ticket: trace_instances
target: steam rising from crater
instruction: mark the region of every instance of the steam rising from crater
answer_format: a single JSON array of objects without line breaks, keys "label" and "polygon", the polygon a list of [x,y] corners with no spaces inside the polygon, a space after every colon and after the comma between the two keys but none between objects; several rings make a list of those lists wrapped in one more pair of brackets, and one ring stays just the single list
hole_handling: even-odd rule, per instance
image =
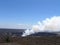
[{"label": "steam rising from crater", "polygon": [[31,30],[27,29],[22,35],[22,36],[26,36],[34,33],[43,32],[56,32],[60,31],[60,16],[53,16],[55,17],[47,18],[41,22],[39,21],[36,25],[32,25],[32,26]]}]

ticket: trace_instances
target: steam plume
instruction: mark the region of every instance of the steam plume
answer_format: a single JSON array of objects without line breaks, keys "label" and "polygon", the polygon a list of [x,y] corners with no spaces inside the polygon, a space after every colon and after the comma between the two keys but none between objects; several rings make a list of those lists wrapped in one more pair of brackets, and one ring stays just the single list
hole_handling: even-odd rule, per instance
[{"label": "steam plume", "polygon": [[34,33],[43,32],[56,32],[60,31],[60,16],[53,16],[55,17],[47,18],[41,22],[40,21],[35,25],[32,26],[31,30],[27,29],[22,35],[22,36],[26,36]]}]

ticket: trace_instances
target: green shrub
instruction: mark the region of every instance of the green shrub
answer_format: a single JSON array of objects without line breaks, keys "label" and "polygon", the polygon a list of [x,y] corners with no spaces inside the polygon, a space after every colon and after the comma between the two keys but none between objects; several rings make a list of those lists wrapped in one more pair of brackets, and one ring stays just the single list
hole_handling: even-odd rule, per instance
[{"label": "green shrub", "polygon": [[7,43],[10,42],[9,36],[7,36],[5,40]]}]

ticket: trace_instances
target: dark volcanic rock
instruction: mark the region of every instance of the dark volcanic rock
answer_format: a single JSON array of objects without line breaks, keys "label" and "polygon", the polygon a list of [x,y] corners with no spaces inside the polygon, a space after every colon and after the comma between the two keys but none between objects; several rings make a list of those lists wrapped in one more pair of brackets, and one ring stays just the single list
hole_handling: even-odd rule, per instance
[{"label": "dark volcanic rock", "polygon": [[39,32],[34,34],[28,35],[31,36],[56,36],[58,35],[54,33],[44,32]]}]

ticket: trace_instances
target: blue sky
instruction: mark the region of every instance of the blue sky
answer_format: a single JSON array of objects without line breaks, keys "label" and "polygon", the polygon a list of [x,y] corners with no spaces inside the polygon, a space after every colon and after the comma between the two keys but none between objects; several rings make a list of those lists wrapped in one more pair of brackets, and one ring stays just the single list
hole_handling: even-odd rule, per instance
[{"label": "blue sky", "polygon": [[0,0],[0,24],[31,24],[38,23],[36,22],[46,19],[44,18],[48,18],[54,16],[60,16],[60,0]]}]

